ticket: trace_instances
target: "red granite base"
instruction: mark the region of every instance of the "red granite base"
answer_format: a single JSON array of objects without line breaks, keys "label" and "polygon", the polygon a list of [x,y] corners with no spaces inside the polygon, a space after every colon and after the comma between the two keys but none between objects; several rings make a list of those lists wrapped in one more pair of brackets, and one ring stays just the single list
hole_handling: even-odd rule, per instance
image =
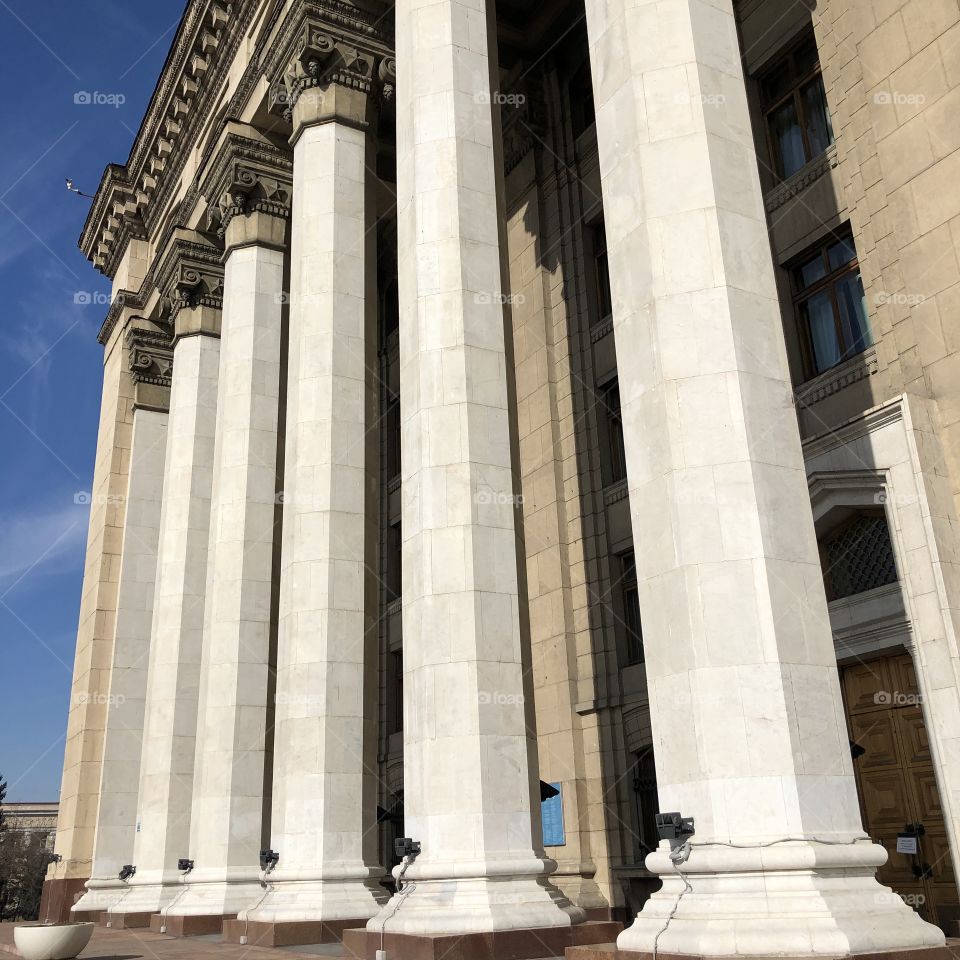
[{"label": "red granite base", "polygon": [[[383,946],[391,960],[537,960],[549,957],[562,957],[568,947],[614,941],[622,929],[620,922],[588,922],[572,926],[500,931],[454,935],[414,935],[386,933],[383,938]],[[376,953],[381,947],[381,934],[361,928],[344,931],[343,942],[347,957],[359,960],[376,960]]]},{"label": "red granite base", "polygon": [[328,921],[250,922],[233,919],[225,921],[223,927],[223,936],[224,942],[262,947],[282,947],[324,943],[334,943],[342,941],[345,930],[365,926],[366,918],[361,919]]},{"label": "red granite base", "polygon": [[[590,946],[574,946],[566,950],[566,960],[652,960],[652,953],[617,950],[615,942]],[[854,955],[852,960],[956,960],[957,955],[950,947],[923,947],[909,950],[898,950]],[[658,951],[657,960],[742,960],[737,957],[710,957],[703,955],[683,955],[663,953]],[[818,955],[816,960],[850,960],[852,955],[846,954]],[[784,955],[776,960],[800,960]]]},{"label": "red granite base", "polygon": [[150,917],[149,926],[152,932],[178,938],[216,934],[220,934],[223,929],[224,923],[234,919],[234,915],[225,917],[221,915],[170,915],[154,914]]},{"label": "red granite base", "polygon": [[138,929],[150,928],[151,912],[127,913],[115,913],[103,912],[97,924],[115,930]]},{"label": "red granite base", "polygon": [[71,918],[71,908],[86,891],[87,878],[78,878],[66,879],[45,879],[41,896],[40,918],[45,922],[69,922]]}]

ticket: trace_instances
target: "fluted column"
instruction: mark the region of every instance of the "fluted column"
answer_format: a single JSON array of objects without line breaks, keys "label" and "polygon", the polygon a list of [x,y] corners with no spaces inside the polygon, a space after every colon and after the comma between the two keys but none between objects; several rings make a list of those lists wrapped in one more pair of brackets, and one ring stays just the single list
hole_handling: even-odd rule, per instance
[{"label": "fluted column", "polygon": [[665,882],[617,942],[623,950],[704,955],[839,955],[943,943],[943,935],[878,884],[873,875],[886,852],[864,839],[788,372],[731,0],[586,0],[625,439],[661,810],[696,818],[692,846],[676,854],[690,887],[678,875],[665,843],[646,862]]},{"label": "fluted column", "polygon": [[218,388],[223,275],[219,252],[188,231],[177,231],[158,272],[175,327],[175,344],[161,515],[137,821],[133,861],[137,871],[125,896],[114,907],[111,914],[148,914],[166,907],[182,890],[178,859],[188,857],[206,581],[211,489]]},{"label": "fluted column", "polygon": [[259,852],[265,846],[264,827],[265,762],[267,741],[275,514],[277,499],[277,460],[281,373],[281,331],[284,309],[284,265],[291,192],[289,159],[250,129],[232,125],[215,159],[207,190],[226,249],[216,436],[214,451],[206,613],[200,683],[199,714],[189,853],[195,864],[182,895],[167,911],[167,917],[234,915],[259,895]]},{"label": "fluted column", "polygon": [[484,0],[401,0],[396,8],[398,209],[402,439],[405,832],[423,846],[404,877],[415,885],[401,899],[395,898],[367,928],[398,934],[465,933],[524,928],[565,927],[585,916],[545,881],[547,869],[533,807],[537,775],[526,728],[508,400],[487,9]]},{"label": "fluted column", "polygon": [[75,913],[102,911],[114,906],[127,890],[118,876],[123,866],[133,862],[144,718],[157,561],[172,360],[171,335],[162,329],[131,325],[123,340],[128,360],[128,373],[133,383],[133,422],[120,561],[115,635],[111,653],[109,687],[101,694],[106,700],[103,758],[91,874],[85,894],[72,908]]},{"label": "fluted column", "polygon": [[267,924],[349,920],[360,924],[375,913],[382,895],[376,858],[376,797],[371,749],[376,739],[365,679],[370,673],[371,612],[368,607],[367,558],[368,449],[371,444],[371,375],[375,369],[374,302],[366,295],[375,263],[371,254],[374,214],[368,194],[368,126],[375,54],[342,39],[335,41],[319,26],[306,22],[296,59],[285,67],[282,102],[293,123],[294,175],[291,251],[291,295],[273,805],[272,846],[280,856],[265,899],[240,917],[246,923]]}]

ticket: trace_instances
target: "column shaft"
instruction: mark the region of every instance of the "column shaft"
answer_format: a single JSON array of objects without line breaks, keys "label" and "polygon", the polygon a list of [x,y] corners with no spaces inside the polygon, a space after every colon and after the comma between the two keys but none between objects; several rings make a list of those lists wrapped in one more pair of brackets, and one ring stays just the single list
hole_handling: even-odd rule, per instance
[{"label": "column shaft", "polygon": [[98,911],[115,905],[125,888],[117,876],[125,864],[133,863],[141,754],[160,521],[168,413],[146,409],[134,409],[117,602],[117,615],[106,709],[103,761],[91,875],[86,893],[72,909],[76,911]]},{"label": "column shaft", "polygon": [[160,910],[179,893],[178,859],[188,857],[206,581],[211,489],[216,418],[220,344],[218,337],[199,333],[176,340],[167,443],[144,737],[134,862],[137,868],[129,893],[113,910],[118,913],[135,913]]},{"label": "column shaft", "polygon": [[533,790],[538,775],[531,765],[525,714],[499,235],[486,3],[481,0],[401,0],[397,7],[397,119],[403,535],[405,826],[424,849],[405,873],[414,890],[387,907],[369,927],[397,933],[453,933],[569,925],[584,916],[544,880],[546,864],[533,824]]},{"label": "column shaft", "polygon": [[661,809],[696,817],[696,835],[684,870],[693,890],[686,892],[664,848],[646,861],[666,882],[618,942],[625,949],[671,953],[748,954],[856,952],[943,942],[941,934],[877,885],[872,874],[886,854],[863,837],[784,348],[734,17],[729,0],[586,0],[614,304],[614,320]]},{"label": "column shaft", "polygon": [[190,856],[196,861],[184,895],[168,910],[169,915],[219,915],[237,913],[260,894],[258,853],[263,847],[263,808],[274,537],[284,263],[284,252],[256,244],[229,251],[225,269],[216,435],[213,469],[207,589],[191,831]]},{"label": "column shaft", "polygon": [[291,299],[274,778],[273,846],[281,856],[268,897],[244,919],[259,922],[365,919],[376,913],[380,894],[375,863],[376,819],[372,769],[364,764],[364,745],[372,741],[365,712],[365,649],[371,625],[365,606],[365,530],[368,373],[373,345],[366,296],[369,234],[365,132],[333,120],[301,129],[295,146],[291,252]]}]

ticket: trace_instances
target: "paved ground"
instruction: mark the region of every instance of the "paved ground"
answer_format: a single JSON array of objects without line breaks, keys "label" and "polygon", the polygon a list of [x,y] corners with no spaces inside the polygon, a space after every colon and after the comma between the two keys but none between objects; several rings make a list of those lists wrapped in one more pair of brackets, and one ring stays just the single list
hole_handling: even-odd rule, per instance
[{"label": "paved ground", "polygon": [[[180,940],[141,930],[117,931],[96,927],[89,947],[80,955],[83,960],[181,960],[185,958],[204,960],[315,960],[319,957],[343,957],[343,950],[339,944],[288,948],[267,949],[220,943],[219,937],[201,937]],[[13,923],[2,923],[0,927],[0,959],[19,956],[13,945]]]}]

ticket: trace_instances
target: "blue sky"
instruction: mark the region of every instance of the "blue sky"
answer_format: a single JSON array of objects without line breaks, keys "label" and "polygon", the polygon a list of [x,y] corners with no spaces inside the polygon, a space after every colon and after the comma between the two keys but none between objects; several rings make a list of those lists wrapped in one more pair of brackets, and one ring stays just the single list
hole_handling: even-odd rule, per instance
[{"label": "blue sky", "polygon": [[[87,506],[75,504],[75,494],[91,488],[100,395],[102,350],[95,337],[107,309],[102,301],[110,286],[81,255],[76,244],[90,202],[66,191],[66,176],[85,192],[94,193],[105,163],[125,161],[185,4],[179,0],[0,0],[0,87],[8,92],[0,109],[0,555],[0,773],[10,782],[9,800],[52,800],[58,797],[87,524]],[[104,94],[119,105],[75,103],[77,93]],[[76,303],[78,294],[92,294],[93,304]]]}]

